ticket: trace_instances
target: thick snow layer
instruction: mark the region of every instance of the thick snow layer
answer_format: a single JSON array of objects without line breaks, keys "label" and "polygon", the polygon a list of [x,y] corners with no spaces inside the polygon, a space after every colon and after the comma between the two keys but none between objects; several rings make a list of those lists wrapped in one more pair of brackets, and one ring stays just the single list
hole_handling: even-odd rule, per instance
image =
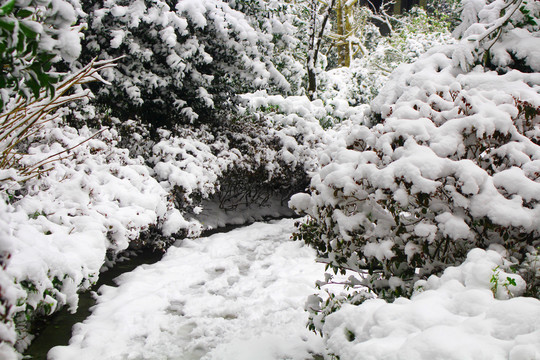
[{"label": "thick snow layer", "polygon": [[[540,358],[540,301],[534,298],[516,297],[505,300],[498,300],[522,289],[523,281],[518,275],[504,273],[499,268],[503,263],[502,257],[494,251],[475,249],[469,253],[466,261],[458,267],[447,268],[441,277],[432,276],[426,281],[417,281],[415,293],[411,299],[401,298],[392,303],[377,299],[368,300],[359,306],[346,304],[338,311],[327,317],[323,330],[327,336],[326,342],[329,352],[339,356],[341,360],[379,359],[396,360],[430,360],[434,359],[457,360],[527,360]],[[508,276],[516,281],[516,286],[509,285]],[[495,275],[498,281],[492,280]]]},{"label": "thick snow layer", "polygon": [[270,223],[257,223],[245,228],[204,238],[183,241],[176,247],[170,248],[161,262],[139,268],[118,278],[118,287],[102,287],[92,314],[84,323],[77,324],[69,346],[53,348],[48,355],[50,359],[58,360],[87,359],[220,359],[228,360],[279,359],[311,359],[312,355],[322,353],[322,339],[306,329],[307,314],[303,309],[307,297],[315,291],[314,283],[323,271],[323,265],[315,263],[315,252],[300,242],[291,242],[290,237],[294,227],[294,219]]}]

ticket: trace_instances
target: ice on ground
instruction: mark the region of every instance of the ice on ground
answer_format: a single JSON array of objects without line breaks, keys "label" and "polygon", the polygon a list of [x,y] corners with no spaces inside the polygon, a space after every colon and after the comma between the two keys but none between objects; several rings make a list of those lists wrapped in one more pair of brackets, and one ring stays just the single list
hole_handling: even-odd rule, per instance
[{"label": "ice on ground", "polygon": [[102,287],[92,314],[84,323],[77,324],[69,346],[55,347],[48,354],[50,360],[119,359],[233,359],[237,360],[292,359],[310,359],[323,352],[323,339],[306,329],[307,314],[303,309],[306,298],[314,292],[314,283],[323,271],[323,265],[315,263],[315,252],[302,243],[289,240],[294,227],[294,219],[268,223],[259,223],[231,232],[193,240],[186,239],[177,246],[170,248],[162,261],[152,265],[143,266],[118,278],[118,287]]}]

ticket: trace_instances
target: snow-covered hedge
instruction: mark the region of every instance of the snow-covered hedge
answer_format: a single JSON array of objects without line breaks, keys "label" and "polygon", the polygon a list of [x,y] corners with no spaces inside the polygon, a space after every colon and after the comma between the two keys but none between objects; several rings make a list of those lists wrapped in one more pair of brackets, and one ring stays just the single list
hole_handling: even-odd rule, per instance
[{"label": "snow-covered hedge", "polygon": [[136,116],[154,124],[170,125],[180,121],[186,122],[203,121],[219,122],[214,109],[226,109],[231,106],[237,93],[271,85],[288,90],[289,84],[269,60],[261,56],[267,47],[271,47],[272,36],[255,30],[242,13],[231,8],[228,3],[220,0],[202,1],[195,0],[175,1],[82,1],[83,8],[88,14],[89,27],[84,44],[83,60],[95,57],[108,58],[126,55],[118,67],[104,75],[114,86],[96,90],[98,100],[115,111],[116,115],[124,119]]},{"label": "snow-covered hedge", "polygon": [[[486,248],[492,244],[503,246],[521,274],[528,282],[528,295],[538,288],[537,264],[531,267],[530,260],[536,258],[540,235],[540,96],[537,90],[540,85],[540,68],[533,53],[539,48],[538,26],[513,27],[527,14],[539,19],[540,3],[523,3],[506,23],[504,10],[516,6],[516,1],[494,1],[484,6],[478,13],[482,22],[471,25],[469,29],[489,29],[501,33],[493,38],[490,32],[484,39],[468,38],[456,44],[435,48],[413,64],[399,66],[372,105],[373,110],[383,121],[372,128],[355,125],[345,131],[344,145],[329,147],[320,157],[322,169],[311,179],[311,195],[299,194],[290,201],[293,208],[311,215],[311,219],[301,226],[297,236],[318,249],[320,258],[335,270],[348,269],[358,272],[361,276],[350,281],[351,286],[365,286],[386,299],[412,294],[414,282],[433,274],[440,274],[446,267],[461,263],[470,249],[477,247]],[[484,60],[487,53],[491,64],[501,64],[498,72],[474,63]],[[485,48],[485,42],[497,39],[501,42]],[[479,3],[465,1],[465,7]],[[523,41],[509,41],[519,35]]]}]

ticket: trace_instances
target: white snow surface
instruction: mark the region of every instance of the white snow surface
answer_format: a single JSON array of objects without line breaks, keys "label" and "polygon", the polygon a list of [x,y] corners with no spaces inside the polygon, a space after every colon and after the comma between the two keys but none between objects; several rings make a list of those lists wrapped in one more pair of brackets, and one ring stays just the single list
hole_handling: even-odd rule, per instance
[{"label": "white snow surface", "polygon": [[223,234],[180,242],[177,247],[170,248],[164,258],[156,264],[142,266],[117,278],[118,287],[102,286],[91,316],[74,327],[74,333],[69,346],[55,347],[48,354],[50,360],[93,359],[247,359],[312,359],[314,354],[321,354],[323,350],[323,339],[306,329],[307,314],[303,309],[307,297],[315,292],[314,283],[323,271],[323,265],[315,262],[315,251],[302,243],[290,241],[290,236],[294,228],[294,220],[288,219],[276,222],[259,223]]},{"label": "white snow surface", "polygon": [[[411,359],[420,360],[442,359],[447,360],[523,360],[540,359],[540,301],[534,298],[516,297],[505,300],[498,300],[519,291],[524,284],[520,277],[497,270],[504,260],[496,251],[475,249],[469,252],[466,262],[458,267],[447,268],[441,277],[432,276],[426,281],[418,281],[415,286],[417,290],[411,299],[399,298],[392,304],[380,299],[367,300],[360,306],[345,304],[341,309],[327,317],[323,330],[327,336],[327,344],[329,352],[339,356],[341,360],[407,360]],[[492,289],[493,283],[489,280],[495,275],[500,280],[496,289]],[[507,277],[514,278],[517,286],[508,286]]]}]

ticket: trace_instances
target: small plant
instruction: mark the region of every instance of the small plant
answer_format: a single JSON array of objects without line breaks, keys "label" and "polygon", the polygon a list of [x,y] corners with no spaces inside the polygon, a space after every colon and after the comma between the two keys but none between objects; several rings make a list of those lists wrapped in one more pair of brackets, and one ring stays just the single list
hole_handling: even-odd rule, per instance
[{"label": "small plant", "polygon": [[497,266],[497,267],[493,269],[493,274],[490,280],[491,285],[491,290],[494,296],[496,296],[498,291],[498,290],[501,286],[505,288],[507,293],[510,297],[514,297],[510,289],[510,285],[511,286],[517,287],[516,280],[508,276],[507,276],[505,281],[501,283],[499,266]]},{"label": "small plant", "polygon": [[45,216],[47,215],[43,212],[41,211],[36,211],[33,213],[28,215],[29,218],[32,219],[36,219],[40,216]]}]

